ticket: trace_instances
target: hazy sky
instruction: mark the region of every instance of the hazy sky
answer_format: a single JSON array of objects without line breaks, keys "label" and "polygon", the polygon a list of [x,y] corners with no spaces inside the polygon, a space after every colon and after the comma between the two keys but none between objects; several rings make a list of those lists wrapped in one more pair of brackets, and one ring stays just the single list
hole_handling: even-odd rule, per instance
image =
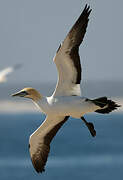
[{"label": "hazy sky", "polygon": [[34,0],[0,0],[0,69],[4,68],[11,65],[15,65],[17,63],[23,63],[23,68],[12,74],[10,78],[10,82],[21,82],[23,81],[28,82],[33,81],[47,82],[56,81],[57,77],[57,73],[55,65],[52,60],[57,49],[60,43],[65,37],[67,33],[78,17],[83,9],[86,3],[90,4],[93,10],[90,16],[89,24],[86,35],[80,49],[80,53],[83,70],[82,74],[85,81],[90,80],[123,80],[123,0],[92,0],[88,1],[82,0]]}]

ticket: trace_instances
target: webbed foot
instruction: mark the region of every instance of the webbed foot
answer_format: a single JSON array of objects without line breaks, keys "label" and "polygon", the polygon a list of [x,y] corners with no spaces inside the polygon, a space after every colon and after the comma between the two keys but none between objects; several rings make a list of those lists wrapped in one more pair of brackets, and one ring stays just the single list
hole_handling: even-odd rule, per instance
[{"label": "webbed foot", "polygon": [[95,131],[93,123],[87,122],[87,124],[86,124],[92,136],[95,137],[96,135],[96,129]]},{"label": "webbed foot", "polygon": [[93,123],[89,122],[87,122],[83,116],[81,118],[84,122],[88,128],[92,136],[95,137],[96,135],[96,131],[94,127]]}]

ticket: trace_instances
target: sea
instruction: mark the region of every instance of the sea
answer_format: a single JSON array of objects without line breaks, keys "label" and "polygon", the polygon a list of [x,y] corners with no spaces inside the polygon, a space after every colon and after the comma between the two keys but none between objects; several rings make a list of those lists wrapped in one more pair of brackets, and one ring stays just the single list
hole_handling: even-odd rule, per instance
[{"label": "sea", "polygon": [[82,121],[83,120],[70,118],[63,126],[58,132],[51,144],[51,149],[48,160],[46,165],[45,172],[38,174],[33,167],[31,162],[28,148],[29,140],[29,136],[38,128],[45,118],[45,116],[38,113],[19,113],[9,114],[1,113],[0,116],[0,180],[64,180],[123,180],[123,113],[113,113],[109,115],[93,114],[86,115],[85,118],[88,122],[92,122],[94,123],[97,134],[95,138],[91,137],[91,136],[87,128]]}]

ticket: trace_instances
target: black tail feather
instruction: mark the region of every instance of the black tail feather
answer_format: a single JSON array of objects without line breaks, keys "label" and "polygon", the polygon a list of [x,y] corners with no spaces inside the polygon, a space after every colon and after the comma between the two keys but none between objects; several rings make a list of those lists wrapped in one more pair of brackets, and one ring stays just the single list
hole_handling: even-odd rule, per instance
[{"label": "black tail feather", "polygon": [[94,103],[95,104],[103,109],[99,109],[94,112],[105,114],[109,113],[115,110],[119,107],[121,106],[119,105],[115,102],[111,100],[108,100],[107,97],[103,97],[96,99],[92,100]]}]

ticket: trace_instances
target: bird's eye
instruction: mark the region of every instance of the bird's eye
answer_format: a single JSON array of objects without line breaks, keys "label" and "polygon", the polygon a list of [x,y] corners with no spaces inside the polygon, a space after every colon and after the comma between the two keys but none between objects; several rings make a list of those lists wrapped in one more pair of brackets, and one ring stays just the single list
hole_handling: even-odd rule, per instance
[{"label": "bird's eye", "polygon": [[28,95],[28,92],[27,91],[23,91],[22,90],[21,95],[24,96]]}]

